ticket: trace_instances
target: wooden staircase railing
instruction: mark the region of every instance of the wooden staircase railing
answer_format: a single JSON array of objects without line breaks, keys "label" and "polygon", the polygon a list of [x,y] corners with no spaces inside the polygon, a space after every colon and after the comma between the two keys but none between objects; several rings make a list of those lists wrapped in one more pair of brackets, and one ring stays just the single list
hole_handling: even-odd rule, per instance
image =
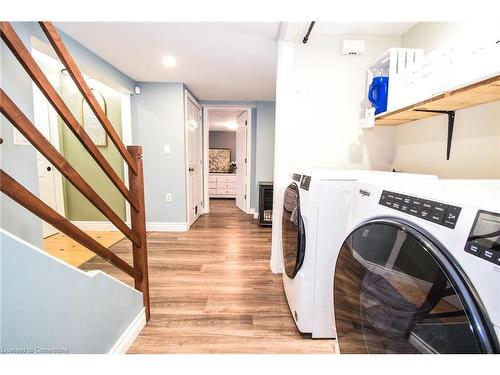
[{"label": "wooden staircase railing", "polygon": [[129,176],[129,184],[128,188],[101,153],[51,84],[16,33],[8,22],[0,22],[0,36],[37,86],[65,123],[131,206],[131,227],[128,226],[90,186],[85,180],[51,144],[0,87],[0,111],[50,163],[114,225],[132,242],[133,267],[93,239],[26,189],[0,168],[0,191],[36,215],[124,272],[134,278],[135,288],[142,292],[146,314],[146,320],[150,320],[150,308],[144,197],[144,182],[142,160],[142,148],[138,146],[125,146],[98,103],[69,52],[66,48],[55,27],[49,22],[40,22],[41,27],[74,82],[128,166]]}]

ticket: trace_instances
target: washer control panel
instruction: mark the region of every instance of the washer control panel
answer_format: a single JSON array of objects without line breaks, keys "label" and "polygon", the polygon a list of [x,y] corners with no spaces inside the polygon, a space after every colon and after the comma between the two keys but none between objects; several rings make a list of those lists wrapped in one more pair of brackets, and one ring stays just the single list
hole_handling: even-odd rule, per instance
[{"label": "washer control panel", "polygon": [[454,229],[460,213],[461,209],[460,207],[454,206],[416,197],[393,192],[384,190],[381,195],[379,202],[380,205],[429,221],[449,228]]},{"label": "washer control panel", "polygon": [[498,213],[491,212],[480,210],[477,214],[472,228],[465,246],[464,250],[469,253],[495,264],[500,265],[500,214]]},{"label": "washer control panel", "polygon": [[301,180],[301,175],[296,173],[293,173],[292,175],[292,179],[295,181],[300,182]]}]

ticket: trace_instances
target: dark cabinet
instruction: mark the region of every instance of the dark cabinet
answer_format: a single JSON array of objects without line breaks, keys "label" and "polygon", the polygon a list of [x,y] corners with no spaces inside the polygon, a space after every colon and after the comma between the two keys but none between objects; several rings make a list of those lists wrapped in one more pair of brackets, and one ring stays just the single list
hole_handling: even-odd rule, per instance
[{"label": "dark cabinet", "polygon": [[273,182],[258,182],[259,192],[259,215],[258,224],[262,226],[271,226],[272,224],[273,197]]}]

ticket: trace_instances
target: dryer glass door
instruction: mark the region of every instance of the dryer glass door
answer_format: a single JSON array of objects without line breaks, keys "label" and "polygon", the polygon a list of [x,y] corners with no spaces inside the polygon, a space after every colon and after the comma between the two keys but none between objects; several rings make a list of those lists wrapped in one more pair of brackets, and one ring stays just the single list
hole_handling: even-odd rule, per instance
[{"label": "dryer glass door", "polygon": [[305,250],[305,234],[303,221],[300,212],[300,202],[299,189],[296,183],[292,183],[287,188],[284,195],[282,222],[282,246],[284,267],[286,275],[290,278],[294,278],[301,266],[303,262]]},{"label": "dryer glass door", "polygon": [[425,236],[413,228],[388,220],[375,220],[362,226],[349,235],[341,249],[334,274],[334,307],[340,353],[478,353],[495,351],[491,338],[491,330],[483,317],[480,306],[448,255]]}]

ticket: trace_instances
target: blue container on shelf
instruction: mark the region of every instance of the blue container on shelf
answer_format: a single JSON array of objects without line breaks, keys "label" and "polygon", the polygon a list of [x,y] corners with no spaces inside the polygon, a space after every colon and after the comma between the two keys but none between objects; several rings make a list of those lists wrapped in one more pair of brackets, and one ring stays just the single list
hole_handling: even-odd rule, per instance
[{"label": "blue container on shelf", "polygon": [[375,109],[375,115],[387,111],[388,87],[388,77],[382,76],[377,76],[379,77],[374,77],[368,91],[368,98],[372,104]]}]

